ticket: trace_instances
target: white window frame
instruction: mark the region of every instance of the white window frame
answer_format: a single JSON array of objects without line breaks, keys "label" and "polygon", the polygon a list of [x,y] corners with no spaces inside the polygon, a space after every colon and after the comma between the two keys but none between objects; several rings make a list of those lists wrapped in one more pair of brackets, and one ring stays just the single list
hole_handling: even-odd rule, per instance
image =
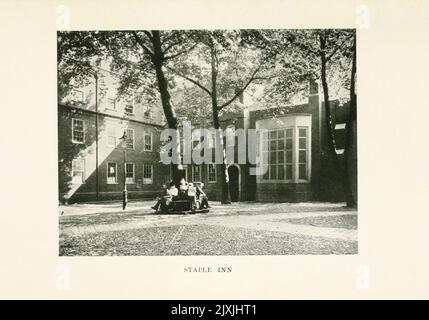
[{"label": "white window frame", "polygon": [[[85,121],[82,119],[76,118],[72,118],[72,142],[78,144],[84,144],[85,142]],[[75,133],[74,124],[75,121],[82,121],[82,125],[83,129],[82,131],[83,135],[83,141],[79,141],[75,140],[74,135],[75,137],[74,131]]]},{"label": "white window frame", "polygon": [[[216,183],[217,181],[217,168],[216,164],[212,163],[214,164],[207,164],[207,182],[210,183]],[[214,180],[210,180],[210,166],[213,166],[214,170]]]},{"label": "white window frame", "polygon": [[[302,115],[298,114],[287,117],[285,121],[290,124],[281,127],[269,128],[269,126],[263,127],[262,128],[267,130],[268,136],[268,144],[270,144],[269,136],[270,132],[280,130],[284,131],[284,171],[285,179],[287,176],[287,165],[286,142],[286,129],[292,129],[292,178],[280,180],[276,179],[264,179],[263,175],[257,176],[258,183],[310,183],[311,179],[311,117],[307,115]],[[306,129],[306,171],[307,179],[299,179],[299,129]],[[261,159],[262,152],[259,149],[259,142],[258,144],[258,154]],[[257,129],[262,129],[259,125],[257,120]],[[277,160],[276,165],[278,166],[278,149],[277,152]],[[270,145],[268,145],[268,153],[270,153]],[[303,120],[306,116],[307,118]],[[268,161],[268,166],[270,166]]]},{"label": "white window frame", "polygon": [[[128,115],[135,115],[135,107],[134,96],[132,96],[130,100],[125,101],[124,109],[124,113]],[[127,106],[131,106],[132,107],[132,111],[131,113],[127,112]]]},{"label": "white window frame", "polygon": [[[143,147],[144,151],[153,151],[153,133],[151,132],[145,132],[144,130],[143,135]],[[146,149],[146,136],[150,136],[150,149]]]},{"label": "white window frame", "polygon": [[[192,164],[191,168],[192,174],[192,182],[203,181],[201,180],[202,176],[202,167],[203,166],[199,165]],[[195,167],[199,167],[199,179],[197,180],[194,179],[194,169]]]},{"label": "white window frame", "polygon": [[[135,184],[135,163],[133,162],[126,162],[125,165],[125,169],[124,167],[125,173],[126,184]],[[133,170],[133,177],[131,178],[127,177],[127,165],[130,165],[128,164],[132,164]],[[133,180],[128,180],[131,179]]]},{"label": "white window frame", "polygon": [[[73,159],[72,162],[72,168],[71,172],[72,172],[71,176],[72,178],[71,183],[74,185],[80,185],[85,184],[86,180],[86,166],[85,159],[81,158],[77,158],[79,159]],[[82,182],[74,182],[73,179],[74,175],[73,164],[74,161],[81,161],[82,163],[83,170],[78,172],[82,172]]]},{"label": "white window frame", "polygon": [[[118,184],[118,163],[113,161],[108,161],[107,164],[107,173],[106,171],[107,184]],[[115,165],[115,182],[110,182],[109,179],[109,164],[111,164],[114,163]]]},{"label": "white window frame", "polygon": [[[135,130],[132,128],[127,128],[126,131],[126,139],[125,144],[127,149],[131,149],[134,150],[135,148]],[[132,141],[132,148],[129,147],[127,142],[128,142],[129,137],[128,132],[128,131],[132,131],[133,132],[132,136],[133,134]]]},{"label": "white window frame", "polygon": [[[116,111],[117,109],[117,99],[109,97],[107,97],[106,100],[106,109],[109,110]],[[111,108],[110,106],[110,103],[108,103],[112,100],[113,102],[113,106],[115,107]]]},{"label": "white window frame", "polygon": [[[143,184],[153,184],[153,180],[154,172],[153,164],[151,164],[143,163],[143,178],[142,180]],[[149,178],[145,178],[145,167],[148,167],[146,166],[150,167],[151,173],[151,177]]]},{"label": "white window frame", "polygon": [[[295,155],[295,176],[296,174],[295,181],[298,182],[309,182],[310,180],[311,165],[310,160],[311,156],[310,155],[310,145],[309,141],[310,137],[309,132],[310,134],[310,128],[307,126],[297,126],[294,133],[295,135],[294,139],[296,146],[294,149]],[[305,179],[300,179],[299,176],[299,151],[302,149],[299,149],[299,129],[306,129],[306,174],[307,178]]]},{"label": "white window frame", "polygon": [[[72,102],[76,102],[83,103],[85,102],[85,92],[79,88],[72,88],[71,91],[70,95],[70,99]],[[76,93],[82,94],[80,99],[75,99]]]}]

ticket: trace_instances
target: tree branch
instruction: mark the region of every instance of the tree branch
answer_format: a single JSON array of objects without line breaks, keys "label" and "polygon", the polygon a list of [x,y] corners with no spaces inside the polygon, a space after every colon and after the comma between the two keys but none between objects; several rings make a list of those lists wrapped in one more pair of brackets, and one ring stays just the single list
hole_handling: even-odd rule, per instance
[{"label": "tree branch", "polygon": [[252,74],[251,76],[245,85],[239,90],[236,93],[232,98],[223,104],[218,107],[218,110],[220,110],[227,106],[237,99],[247,88],[254,80],[261,79],[265,79],[261,77],[255,77],[256,74],[259,70],[261,66],[262,65],[259,65]]},{"label": "tree branch", "polygon": [[142,31],[145,33],[148,38],[152,41],[153,38],[151,33],[148,31],[146,30]]},{"label": "tree branch", "polygon": [[[169,56],[165,56],[164,59],[165,60],[167,60],[172,59],[185,53],[189,52],[195,48],[197,44],[196,42],[194,45],[189,48],[188,48],[177,53]],[[165,53],[168,48],[163,52]]]},{"label": "tree branch", "polygon": [[342,46],[349,40],[353,37],[353,34],[349,36],[342,42],[342,44],[337,46],[331,54],[329,54],[326,58],[326,62],[328,62]]},{"label": "tree branch", "polygon": [[143,41],[137,34],[135,31],[132,31],[132,33],[134,36],[137,42],[150,57],[153,58],[154,56],[153,52],[150,51],[146,46]]},{"label": "tree branch", "polygon": [[205,87],[197,81],[193,79],[182,74],[176,70],[170,67],[166,66],[167,70],[168,69],[177,75],[185,79],[194,84],[203,90],[211,96],[212,96],[212,94],[210,90]]}]

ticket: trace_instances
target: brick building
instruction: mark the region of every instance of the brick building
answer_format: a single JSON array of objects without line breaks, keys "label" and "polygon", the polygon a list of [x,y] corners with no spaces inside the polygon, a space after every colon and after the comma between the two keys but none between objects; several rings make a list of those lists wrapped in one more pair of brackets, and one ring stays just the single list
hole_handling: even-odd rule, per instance
[{"label": "brick building", "polygon": [[[126,179],[129,198],[154,198],[159,192],[163,183],[171,180],[170,167],[160,163],[160,132],[165,127],[164,116],[161,106],[148,104],[135,97],[118,98],[114,73],[99,69],[97,81],[95,78],[82,88],[75,88],[58,103],[59,195],[61,201],[73,202],[116,199],[121,199],[124,179]],[[332,166],[326,155],[326,138],[323,103],[320,99],[318,85],[311,85],[307,103],[290,106],[283,109],[246,106],[239,112],[221,115],[222,129],[269,129],[268,134],[262,138],[267,142],[266,150],[258,151],[268,153],[269,164],[265,176],[255,176],[248,174],[252,164],[228,163],[230,193],[232,201],[290,201],[343,200],[341,189],[341,172]],[[203,181],[210,200],[220,200],[221,189],[220,164],[184,165],[188,181]],[[340,154],[343,143],[341,132],[347,119],[348,104],[340,106],[339,101],[331,101],[333,121],[337,128],[337,146]],[[355,196],[357,192],[356,170],[351,173]],[[356,159],[356,149],[351,155]],[[126,132],[126,139],[120,139]]]},{"label": "brick building", "polygon": [[[159,163],[159,135],[164,126],[162,111],[158,106],[145,103],[136,96],[119,97],[117,90],[118,86],[115,75],[109,71],[99,68],[96,76],[86,86],[73,88],[68,94],[59,101],[58,110],[58,144],[59,166],[59,195],[60,201],[76,202],[94,200],[121,199],[125,176],[127,181],[128,198],[154,197],[169,177],[169,168]],[[126,140],[122,139],[125,132]]]}]

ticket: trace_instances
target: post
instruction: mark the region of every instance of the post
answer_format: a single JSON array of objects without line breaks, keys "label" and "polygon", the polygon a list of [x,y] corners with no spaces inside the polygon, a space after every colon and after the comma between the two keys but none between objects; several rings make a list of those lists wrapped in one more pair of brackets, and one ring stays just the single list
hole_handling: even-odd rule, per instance
[{"label": "post", "polygon": [[95,117],[96,115],[95,124],[95,128],[96,134],[95,138],[96,144],[96,166],[95,170],[96,182],[96,198],[97,202],[99,199],[99,181],[98,160],[98,77],[97,73],[94,74],[95,82]]},{"label": "post", "polygon": [[124,154],[124,180],[123,197],[123,210],[125,210],[127,205],[127,194],[126,177],[126,142],[125,145],[123,152]]}]

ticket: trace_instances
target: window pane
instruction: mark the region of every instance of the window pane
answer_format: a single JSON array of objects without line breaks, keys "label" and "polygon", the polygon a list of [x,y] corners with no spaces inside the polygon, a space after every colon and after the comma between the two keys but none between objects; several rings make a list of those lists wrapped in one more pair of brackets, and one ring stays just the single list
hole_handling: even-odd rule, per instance
[{"label": "window pane", "polygon": [[291,180],[292,178],[292,165],[288,165],[290,164],[286,165],[286,179]]},{"label": "window pane", "polygon": [[286,148],[287,150],[291,150],[292,148],[292,139],[287,139],[286,142]]},{"label": "window pane", "polygon": [[306,137],[306,132],[308,131],[304,128],[300,128],[299,131],[299,137]]},{"label": "window pane", "polygon": [[277,162],[277,153],[275,152],[271,152],[270,155],[270,164],[276,164]]},{"label": "window pane", "polygon": [[129,114],[133,114],[133,106],[131,105],[126,105],[125,108],[125,112]]},{"label": "window pane", "polygon": [[300,164],[299,167],[299,179],[307,179],[306,169],[306,165],[304,164]]},{"label": "window pane", "polygon": [[300,150],[299,153],[299,163],[304,163],[305,165],[306,161],[306,151],[304,150]]},{"label": "window pane", "polygon": [[288,163],[292,163],[292,151],[286,151],[286,162]]},{"label": "window pane", "polygon": [[279,130],[278,133],[278,137],[279,139],[284,137],[284,130]]},{"label": "window pane", "polygon": [[285,176],[284,177],[285,172],[284,169],[284,165],[279,165],[278,168],[278,180],[284,180]]},{"label": "window pane", "polygon": [[280,140],[278,140],[278,150],[284,150],[285,146],[284,140],[282,139]]},{"label": "window pane", "polygon": [[270,150],[277,150],[277,142],[276,140],[272,140],[271,142],[270,140]]},{"label": "window pane", "polygon": [[277,137],[277,131],[270,131],[269,135],[270,139],[276,139]]},{"label": "window pane", "polygon": [[276,180],[277,178],[277,166],[275,165],[270,165],[270,180]]},{"label": "window pane", "polygon": [[278,151],[277,163],[280,164],[284,163],[284,151]]},{"label": "window pane", "polygon": [[286,137],[288,138],[292,138],[293,136],[293,129],[286,129]]},{"label": "window pane", "polygon": [[299,138],[299,149],[306,149],[306,138]]}]

